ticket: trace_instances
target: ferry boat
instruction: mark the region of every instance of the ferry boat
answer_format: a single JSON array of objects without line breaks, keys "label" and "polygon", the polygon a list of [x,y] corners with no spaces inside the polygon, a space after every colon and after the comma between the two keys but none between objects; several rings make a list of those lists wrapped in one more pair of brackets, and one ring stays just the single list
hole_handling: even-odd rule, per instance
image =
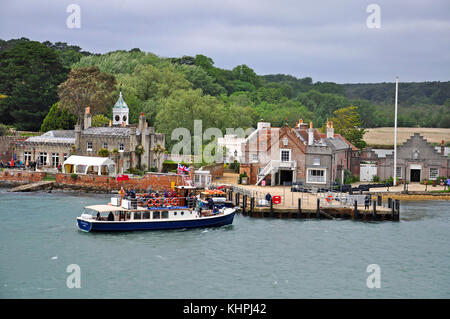
[{"label": "ferry boat", "polygon": [[211,209],[207,209],[206,205],[195,197],[185,198],[178,197],[168,198],[151,198],[146,201],[141,199],[122,199],[118,197],[112,197],[110,203],[103,205],[96,205],[86,206],[81,216],[77,218],[77,222],[79,229],[86,232],[95,231],[120,231],[184,229],[206,227],[218,227],[232,224],[237,208],[233,207],[219,207],[215,206]]}]

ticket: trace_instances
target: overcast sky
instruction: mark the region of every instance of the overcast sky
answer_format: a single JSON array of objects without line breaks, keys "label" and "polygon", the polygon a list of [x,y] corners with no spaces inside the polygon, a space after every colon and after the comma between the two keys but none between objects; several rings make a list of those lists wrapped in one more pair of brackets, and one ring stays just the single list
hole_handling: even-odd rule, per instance
[{"label": "overcast sky", "polygon": [[[450,0],[413,0],[405,1],[311,0],[307,1],[291,0],[231,0],[168,0],[164,1],[144,0],[0,0],[0,38],[6,40],[23,37],[39,41],[65,42],[80,46],[84,50],[100,53],[121,49],[129,50],[136,47],[163,57],[203,54],[213,58],[217,67],[229,69],[244,63],[261,75],[281,73],[302,77],[311,76],[314,81],[331,81],[339,83],[393,82],[397,74],[402,82],[421,81],[450,81]],[[81,27],[69,29],[66,22],[69,15],[66,8],[71,4],[78,4],[81,10]],[[380,9],[379,28],[369,28],[366,21],[375,11],[366,12],[369,4],[377,4]],[[373,27],[377,20],[370,19]]]}]

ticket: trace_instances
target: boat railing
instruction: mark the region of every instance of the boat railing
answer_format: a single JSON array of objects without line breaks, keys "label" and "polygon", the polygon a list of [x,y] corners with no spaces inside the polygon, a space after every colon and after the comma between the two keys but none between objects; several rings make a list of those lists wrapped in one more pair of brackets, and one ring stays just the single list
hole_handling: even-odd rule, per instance
[{"label": "boat railing", "polygon": [[185,208],[192,209],[196,207],[197,203],[197,199],[195,196],[185,197],[156,197],[134,196],[124,196],[121,201],[121,206],[123,206],[125,200],[126,205],[129,205],[129,209],[137,209],[140,207],[151,209],[157,209],[166,208],[170,209],[181,208]]}]

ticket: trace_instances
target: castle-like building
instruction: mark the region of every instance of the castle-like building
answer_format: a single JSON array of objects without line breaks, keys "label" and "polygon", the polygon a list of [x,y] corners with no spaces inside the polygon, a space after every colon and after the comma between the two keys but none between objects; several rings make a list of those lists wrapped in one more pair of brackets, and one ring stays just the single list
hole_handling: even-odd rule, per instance
[{"label": "castle-like building", "polygon": [[[113,118],[108,127],[92,127],[92,117],[89,107],[86,107],[82,125],[76,125],[74,130],[55,130],[47,132],[40,136],[31,137],[16,145],[17,160],[21,160],[25,163],[31,161],[42,167],[57,167],[61,164],[71,155],[98,156],[101,149],[108,150],[110,159],[115,160],[118,174],[132,168],[140,167],[143,169],[161,171],[165,155],[161,151],[165,146],[165,134],[156,133],[154,127],[148,127],[144,113],[140,114],[138,125],[129,124],[129,109],[121,93],[113,109]],[[159,145],[159,151],[155,151]]]}]

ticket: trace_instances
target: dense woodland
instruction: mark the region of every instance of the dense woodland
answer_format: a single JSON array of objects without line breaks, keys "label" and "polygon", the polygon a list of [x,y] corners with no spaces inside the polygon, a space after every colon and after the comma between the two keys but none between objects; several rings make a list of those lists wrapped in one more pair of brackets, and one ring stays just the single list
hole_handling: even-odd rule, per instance
[{"label": "dense woodland", "polygon": [[[239,65],[230,70],[216,67],[212,58],[202,55],[167,58],[144,52],[137,48],[129,51],[120,50],[103,54],[94,54],[82,51],[80,47],[61,42],[53,43],[48,41],[41,43],[24,38],[5,41],[0,39],[0,113],[3,124],[21,130],[71,129],[77,120],[76,104],[81,102],[72,101],[68,96],[84,85],[99,92],[96,97],[90,96],[83,100],[93,104],[114,101],[120,88],[130,109],[130,123],[136,123],[141,112],[145,113],[150,125],[155,126],[158,131],[166,134],[170,146],[170,132],[177,127],[184,127],[193,130],[193,119],[203,119],[203,128],[216,127],[221,129],[254,127],[259,120],[269,121],[276,127],[287,121],[291,126],[301,117],[305,121],[313,121],[315,127],[322,127],[328,118],[337,118],[337,111],[352,106],[351,111],[357,115],[353,124],[362,128],[389,126],[394,125],[394,83],[357,84],[338,84],[330,82],[315,82],[309,77],[299,78],[289,75],[257,75],[248,65]],[[399,83],[399,108],[398,125],[406,127],[450,127],[450,82],[423,82],[419,83]],[[111,108],[93,108],[95,125],[105,125],[111,117]],[[101,81],[108,78],[108,87]]]}]

